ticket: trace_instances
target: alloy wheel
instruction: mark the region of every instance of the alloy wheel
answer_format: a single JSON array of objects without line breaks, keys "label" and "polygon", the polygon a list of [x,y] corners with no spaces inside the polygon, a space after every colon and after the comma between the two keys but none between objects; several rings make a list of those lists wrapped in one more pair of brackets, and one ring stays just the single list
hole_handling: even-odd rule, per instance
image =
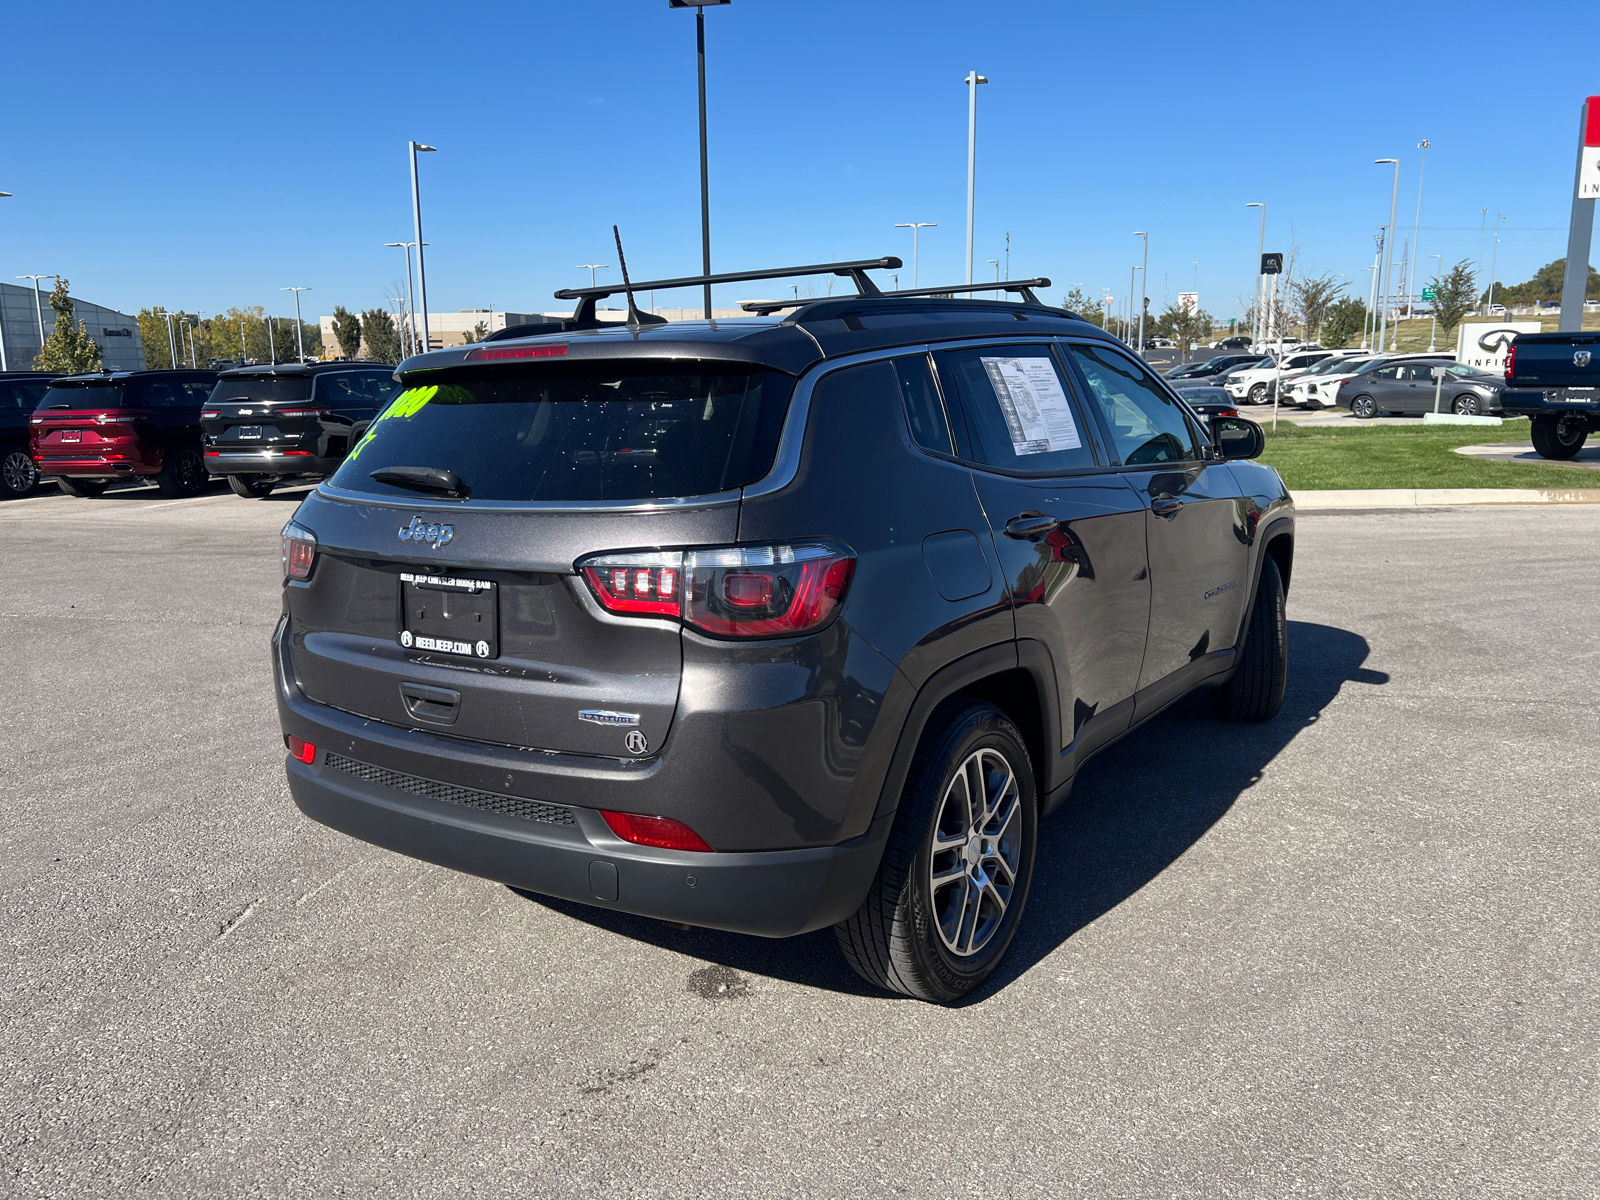
[{"label": "alloy wheel", "polygon": [[21,450],[14,450],[6,455],[0,466],[0,477],[3,481],[6,489],[13,495],[23,495],[32,490],[38,479],[37,467],[30,455]]},{"label": "alloy wheel", "polygon": [[1455,413],[1459,415],[1478,415],[1480,408],[1479,400],[1475,396],[1463,395],[1455,399],[1453,406]]},{"label": "alloy wheel", "polygon": [[955,956],[968,957],[981,952],[999,929],[1016,887],[1021,846],[1020,791],[1015,774],[1005,757],[994,749],[980,749],[966,758],[952,778],[939,804],[929,862],[929,892],[941,942]]}]

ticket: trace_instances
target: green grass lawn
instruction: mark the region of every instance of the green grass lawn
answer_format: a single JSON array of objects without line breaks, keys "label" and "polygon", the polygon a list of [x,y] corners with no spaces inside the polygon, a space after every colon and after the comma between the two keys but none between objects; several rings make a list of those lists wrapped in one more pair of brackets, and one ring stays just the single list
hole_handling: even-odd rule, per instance
[{"label": "green grass lawn", "polygon": [[1600,488],[1600,472],[1552,463],[1529,464],[1488,462],[1452,452],[1456,446],[1527,441],[1530,437],[1528,422],[1514,419],[1501,426],[1424,427],[1364,426],[1353,428],[1299,428],[1282,421],[1274,434],[1268,417],[1267,447],[1260,460],[1278,469],[1291,491],[1408,488]]}]

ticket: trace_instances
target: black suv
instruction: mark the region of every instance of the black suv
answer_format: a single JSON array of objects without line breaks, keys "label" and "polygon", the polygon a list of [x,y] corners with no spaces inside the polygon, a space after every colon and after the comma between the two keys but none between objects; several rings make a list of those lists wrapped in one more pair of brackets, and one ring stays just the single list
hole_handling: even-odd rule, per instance
[{"label": "black suv", "polygon": [[222,372],[201,416],[206,470],[213,475],[224,476],[236,495],[262,499],[283,479],[302,477],[321,478],[335,471],[350,446],[400,388],[389,366],[356,362],[246,366]]},{"label": "black suv", "polygon": [[31,453],[29,419],[58,372],[0,372],[0,497],[14,499],[30,495],[38,484],[39,472]]},{"label": "black suv", "polygon": [[1250,462],[1265,442],[1254,422],[1217,416],[1209,436],[1185,404],[1118,340],[1013,282],[1020,303],[878,292],[864,269],[898,265],[891,259],[762,273],[758,278],[826,269],[857,276],[858,297],[745,304],[767,318],[596,326],[593,304],[605,287],[556,294],[582,301],[564,333],[429,352],[398,368],[405,389],[283,530],[284,612],[271,643],[291,792],[305,814],[363,840],[520,888],[676,922],[775,937],[833,926],[850,965],[875,984],[937,1002],[956,1000],[992,971],[1014,935],[1030,886],[1038,820],[1065,801],[1083,761],[1195,688],[1209,687],[1225,717],[1270,719],[1283,700],[1294,507],[1276,471]]}]

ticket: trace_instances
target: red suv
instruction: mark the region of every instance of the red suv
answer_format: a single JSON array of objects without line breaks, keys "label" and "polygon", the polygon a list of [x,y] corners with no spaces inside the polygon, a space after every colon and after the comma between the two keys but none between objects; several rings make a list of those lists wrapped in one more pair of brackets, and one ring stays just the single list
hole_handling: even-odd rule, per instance
[{"label": "red suv", "polygon": [[115,478],[153,476],[163,494],[180,498],[200,494],[208,480],[200,445],[199,413],[216,382],[218,372],[202,370],[165,370],[161,371],[107,372],[54,379],[30,421],[32,453],[42,475],[55,476],[64,492],[81,498],[101,495]]}]

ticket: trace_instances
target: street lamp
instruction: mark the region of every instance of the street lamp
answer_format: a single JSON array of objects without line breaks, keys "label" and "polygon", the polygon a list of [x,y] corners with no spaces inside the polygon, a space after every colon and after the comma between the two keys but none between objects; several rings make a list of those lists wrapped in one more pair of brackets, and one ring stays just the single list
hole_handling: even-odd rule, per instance
[{"label": "street lamp", "polygon": [[287,290],[294,293],[297,320],[296,327],[297,360],[303,363],[304,359],[303,346],[303,326],[299,296],[300,292],[307,290],[313,290],[309,287],[284,287],[279,290]]},{"label": "street lamp", "polygon": [[1407,313],[1412,314],[1412,307],[1409,293],[1421,292],[1415,285],[1417,253],[1420,239],[1420,215],[1427,149],[1432,145],[1428,139],[1424,139],[1416,145],[1422,153],[1421,164],[1419,168],[1419,180],[1415,229],[1412,245],[1412,256],[1407,278],[1413,282],[1408,290]]},{"label": "street lamp", "polygon": [[[697,64],[698,80],[703,269],[703,274],[709,276],[711,272],[709,205],[706,85],[705,64],[705,34],[704,11],[706,7],[730,4],[732,0],[668,0],[670,8],[694,8],[696,13]],[[712,316],[711,284],[704,284],[703,306],[705,319],[710,320]]]},{"label": "street lamp", "polygon": [[[1432,312],[1432,330],[1430,336],[1429,352],[1433,352],[1436,348],[1437,316],[1437,286]],[[1440,254],[1432,254],[1426,256],[1440,260],[1437,270],[1436,281],[1442,276],[1442,261],[1444,256]]]},{"label": "street lamp", "polygon": [[1257,284],[1254,307],[1252,335],[1253,344],[1257,345],[1261,344],[1261,323],[1263,308],[1263,286],[1264,276],[1261,272],[1262,260],[1264,253],[1264,232],[1266,212],[1266,204],[1262,202],[1247,203],[1246,207],[1256,207],[1261,209],[1258,239],[1258,254],[1256,262],[1257,274]]},{"label": "street lamp", "polygon": [[[4,371],[9,369],[6,357],[3,320],[0,320],[0,371]],[[0,191],[0,198],[11,198],[12,194],[8,192]]]},{"label": "street lamp", "polygon": [[[1374,165],[1392,164],[1394,168],[1390,216],[1381,258],[1382,287],[1379,316],[1380,326],[1377,348],[1381,353],[1386,349],[1389,305],[1389,290],[1392,273],[1392,254],[1390,250],[1395,223],[1400,160],[1396,158],[1374,159]],[[1396,322],[1396,347],[1398,343],[1398,322]]]},{"label": "street lamp", "polygon": [[574,269],[588,269],[591,273],[591,288],[596,287],[596,276],[595,274],[598,269],[609,269],[609,264],[577,264]]},{"label": "street lamp", "polygon": [[[991,264],[995,266],[995,274],[997,285],[1000,281],[1000,263],[998,259],[985,260],[987,264]],[[1001,294],[998,288],[995,293],[995,298],[998,300]]]},{"label": "street lamp", "polygon": [[432,347],[429,338],[424,259],[423,249],[425,245],[422,232],[417,156],[420,152],[436,152],[437,148],[410,140],[409,145],[414,221],[414,230],[417,258],[418,292],[421,306],[420,310],[422,345],[424,351]]},{"label": "street lamp", "polygon": [[1144,345],[1145,312],[1148,306],[1146,296],[1148,289],[1148,233],[1144,231],[1134,231],[1133,236],[1141,236],[1144,240],[1143,261],[1141,268],[1141,304],[1139,314],[1137,348],[1142,357]]},{"label": "street lamp", "polygon": [[969,71],[964,81],[969,88],[968,184],[967,191],[966,240],[966,265],[965,282],[970,285],[973,280],[975,186],[976,106],[976,86],[989,83],[987,78],[974,71]]},{"label": "street lamp", "polygon": [[1491,281],[1488,294],[1488,308],[1491,315],[1494,302],[1494,291],[1496,282],[1498,249],[1502,225],[1506,218],[1506,214],[1497,214],[1496,236],[1494,242],[1490,275]]},{"label": "street lamp", "polygon": [[920,222],[916,223],[896,223],[895,228],[911,228],[913,232],[913,290],[918,289],[918,264],[919,236],[920,228],[927,227],[937,227],[937,223],[927,222]]},{"label": "street lamp", "polygon": [[45,274],[41,275],[20,275],[15,278],[32,280],[35,293],[36,309],[36,317],[38,332],[38,336],[41,352],[44,345],[45,337],[42,319],[42,307],[38,282],[41,278],[51,278],[58,281],[60,277],[56,275]]},{"label": "street lamp", "polygon": [[416,352],[416,346],[413,327],[415,319],[415,301],[412,286],[412,273],[411,250],[415,243],[403,242],[384,243],[386,247],[403,248],[406,258],[407,282],[407,298],[405,306],[405,318],[402,329],[403,347],[408,357]]}]

